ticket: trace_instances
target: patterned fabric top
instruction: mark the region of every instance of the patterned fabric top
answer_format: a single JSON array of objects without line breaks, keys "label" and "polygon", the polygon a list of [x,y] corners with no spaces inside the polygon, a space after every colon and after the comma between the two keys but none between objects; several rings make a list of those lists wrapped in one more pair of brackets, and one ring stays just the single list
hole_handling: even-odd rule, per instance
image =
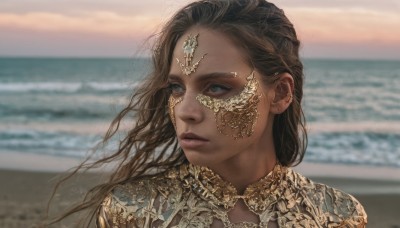
[{"label": "patterned fabric top", "polygon": [[[121,227],[229,227],[235,228],[240,227],[365,227],[367,220],[366,214],[361,204],[352,196],[343,192],[325,185],[316,183],[295,172],[289,168],[277,164],[267,176],[248,186],[243,195],[238,195],[234,186],[206,167],[195,166],[190,164],[185,164],[153,177],[149,177],[118,186],[105,198],[98,212],[97,224],[98,228]],[[238,200],[243,200],[248,209],[258,217],[258,223],[246,221],[238,223],[232,223],[228,215],[230,210],[234,207]]]}]

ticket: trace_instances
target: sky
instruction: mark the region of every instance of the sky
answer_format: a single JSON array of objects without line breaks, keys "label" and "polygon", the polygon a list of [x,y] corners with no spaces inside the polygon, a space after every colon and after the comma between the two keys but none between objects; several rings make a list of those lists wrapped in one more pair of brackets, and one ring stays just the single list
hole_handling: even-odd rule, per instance
[{"label": "sky", "polygon": [[[175,11],[189,2],[189,0],[151,0],[145,1],[131,0],[0,0],[0,56],[78,57],[129,57],[145,55],[150,43],[146,42],[151,35],[157,32]],[[318,0],[277,0],[272,2],[283,9],[294,25],[302,42],[301,55],[308,58],[376,59],[387,59],[400,60],[400,0]]]}]

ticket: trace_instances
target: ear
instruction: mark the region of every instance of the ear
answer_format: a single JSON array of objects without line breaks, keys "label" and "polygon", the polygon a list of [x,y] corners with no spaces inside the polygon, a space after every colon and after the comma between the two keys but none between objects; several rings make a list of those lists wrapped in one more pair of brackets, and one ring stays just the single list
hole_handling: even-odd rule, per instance
[{"label": "ear", "polygon": [[276,114],[280,114],[284,112],[289,106],[292,102],[293,98],[294,86],[294,81],[292,76],[288,73],[282,73],[275,82],[272,88],[274,93],[274,97],[271,103],[270,110],[270,112]]}]

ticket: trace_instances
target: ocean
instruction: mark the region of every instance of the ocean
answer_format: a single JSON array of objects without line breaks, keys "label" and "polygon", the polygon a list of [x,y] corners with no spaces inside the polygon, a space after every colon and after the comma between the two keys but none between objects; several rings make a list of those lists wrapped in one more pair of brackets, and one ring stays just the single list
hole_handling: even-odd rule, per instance
[{"label": "ocean", "polygon": [[[101,138],[105,130],[113,118],[128,100],[129,96],[149,70],[149,60],[145,59],[57,58],[0,58],[0,152],[14,152],[51,155],[65,157],[84,158]],[[304,59],[305,73],[304,107],[309,131],[309,143],[304,160],[321,163],[370,165],[374,166],[400,167],[400,61],[340,60]]]}]

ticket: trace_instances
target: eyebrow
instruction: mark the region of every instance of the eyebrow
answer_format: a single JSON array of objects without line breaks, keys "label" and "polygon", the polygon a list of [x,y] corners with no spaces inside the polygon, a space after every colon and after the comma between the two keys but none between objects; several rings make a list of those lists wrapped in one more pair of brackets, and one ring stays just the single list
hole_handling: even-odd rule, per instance
[{"label": "eyebrow", "polygon": [[[236,76],[235,72],[214,72],[210,73],[204,74],[197,76],[196,76],[195,80],[200,81],[204,81],[208,80],[212,78],[235,78]],[[176,79],[181,79],[181,76],[173,74],[171,74],[167,76],[169,77],[167,78]],[[190,75],[188,76],[184,75],[187,77],[191,77]]]}]

